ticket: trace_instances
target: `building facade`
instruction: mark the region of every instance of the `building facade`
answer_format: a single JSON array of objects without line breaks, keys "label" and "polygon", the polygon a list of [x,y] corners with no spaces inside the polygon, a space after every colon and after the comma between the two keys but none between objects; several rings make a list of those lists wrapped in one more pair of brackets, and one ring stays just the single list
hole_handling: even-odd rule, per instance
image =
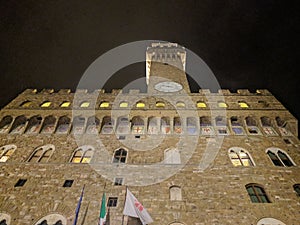
[{"label": "building facade", "polygon": [[298,122],[280,102],[267,90],[259,90],[255,93],[251,93],[247,90],[238,90],[236,94],[223,89],[216,93],[203,89],[196,93],[191,93],[185,72],[186,51],[176,44],[167,44],[155,43],[146,52],[147,94],[131,89],[127,94],[117,89],[108,94],[103,90],[88,91],[78,89],[75,94],[67,90],[61,90],[57,92],[47,89],[40,91],[28,89],[19,95],[0,111],[0,225],[72,225],[75,215],[75,211],[83,185],[85,187],[78,224],[98,224],[102,193],[106,193],[109,225],[132,224],[139,224],[138,220],[122,216],[127,186],[148,211],[154,221],[153,225],[257,224],[274,224],[298,225],[300,220],[300,155],[298,135]]}]

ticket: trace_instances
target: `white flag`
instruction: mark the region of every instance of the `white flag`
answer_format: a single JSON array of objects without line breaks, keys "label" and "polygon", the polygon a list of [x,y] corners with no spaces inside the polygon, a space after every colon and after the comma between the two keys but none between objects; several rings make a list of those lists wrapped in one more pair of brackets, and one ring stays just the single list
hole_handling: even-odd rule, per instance
[{"label": "white flag", "polygon": [[127,192],[125,204],[123,214],[129,216],[133,217],[138,218],[140,219],[143,225],[149,224],[153,222],[153,220],[147,211],[143,206],[129,190],[128,188],[127,191]]}]

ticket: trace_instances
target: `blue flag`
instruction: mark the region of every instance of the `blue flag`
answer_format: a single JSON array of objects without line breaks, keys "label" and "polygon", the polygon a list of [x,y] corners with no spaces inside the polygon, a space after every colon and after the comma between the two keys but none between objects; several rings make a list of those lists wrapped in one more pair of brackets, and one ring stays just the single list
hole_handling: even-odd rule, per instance
[{"label": "blue flag", "polygon": [[80,209],[83,196],[84,192],[84,190],[85,186],[83,186],[80,198],[77,205],[75,213],[75,217],[73,225],[77,225],[77,222]]}]

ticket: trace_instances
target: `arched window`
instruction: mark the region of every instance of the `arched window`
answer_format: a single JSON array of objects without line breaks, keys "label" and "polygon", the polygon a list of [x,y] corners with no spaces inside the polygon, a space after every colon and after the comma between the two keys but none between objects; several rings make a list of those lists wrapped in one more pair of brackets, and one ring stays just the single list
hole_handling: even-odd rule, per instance
[{"label": "arched window", "polygon": [[297,184],[293,185],[293,187],[298,196],[300,197],[300,184]]},{"label": "arched window", "polygon": [[276,117],[276,122],[281,135],[284,136],[292,136],[292,134],[289,130],[288,127],[288,125],[287,121],[286,121],[283,119],[279,117]]},{"label": "arched window", "polygon": [[268,117],[264,117],[266,116],[260,118],[263,130],[266,135],[271,136],[276,136],[278,135],[274,129],[273,128],[271,119]]},{"label": "arched window", "polygon": [[30,101],[25,101],[20,104],[20,106],[24,108],[27,108],[31,106],[32,104],[32,102]]},{"label": "arched window", "polygon": [[136,105],[137,108],[144,108],[145,107],[145,103],[143,102],[137,102]]},{"label": "arched window", "polygon": [[161,101],[157,101],[159,102],[156,102],[156,107],[160,108],[164,108],[165,107],[165,103]]},{"label": "arched window", "polygon": [[113,163],[125,163],[127,158],[127,151],[125,149],[121,148],[121,149],[116,150],[113,157]]},{"label": "arched window", "polygon": [[254,166],[253,160],[252,159],[248,152],[243,149],[234,147],[234,148],[229,149],[229,150],[228,154],[231,161],[234,166]]},{"label": "arched window", "polygon": [[218,102],[218,107],[221,108],[227,108],[228,106],[225,102],[221,101]]},{"label": "arched window", "polygon": [[91,105],[90,104],[88,101],[84,101],[80,103],[80,107],[83,108],[87,108]]},{"label": "arched window", "polygon": [[67,225],[67,219],[63,216],[59,214],[52,214],[48,215],[42,218],[37,222],[36,221],[35,225]]},{"label": "arched window", "polygon": [[243,135],[245,134],[242,124],[242,122],[241,118],[239,118],[235,116],[234,116],[230,118],[231,125],[232,127],[232,131],[233,131],[235,135]]},{"label": "arched window", "polygon": [[215,132],[212,126],[211,119],[211,118],[207,116],[204,116],[200,117],[200,124],[201,134],[204,135],[208,135],[208,136],[216,134],[215,133]]},{"label": "arched window", "polygon": [[247,186],[246,184],[246,189],[251,200],[251,202],[256,203],[270,203],[270,201],[263,187],[257,184],[248,184]]},{"label": "arched window", "polygon": [[86,133],[91,134],[97,134],[99,129],[100,123],[99,119],[97,117],[93,116],[91,117],[89,117],[87,122],[87,126]]},{"label": "arched window", "polygon": [[127,108],[128,106],[128,102],[121,102],[119,105],[120,108]]},{"label": "arched window", "polygon": [[269,157],[275,166],[284,166],[288,167],[295,166],[295,165],[292,160],[288,155],[287,153],[286,153],[282,150],[275,148],[270,148],[266,150]]},{"label": "arched window", "polygon": [[202,101],[198,101],[196,105],[198,109],[199,108],[206,108],[207,107],[206,103]]},{"label": "arched window", "polygon": [[178,186],[172,186],[172,188],[171,186],[169,190],[170,192],[170,200],[173,201],[181,201],[182,199],[181,188]]},{"label": "arched window", "polygon": [[34,116],[30,118],[26,129],[26,133],[38,133],[41,127],[42,119],[42,117],[40,116]]},{"label": "arched window", "polygon": [[6,220],[1,220],[0,223],[0,225],[7,225]]},{"label": "arched window", "polygon": [[102,102],[101,102],[99,107],[102,108],[108,108],[110,105],[108,101],[104,101]]},{"label": "arched window", "polygon": [[17,134],[19,134],[23,132],[25,128],[25,126],[27,122],[27,118],[23,115],[21,116],[19,116],[15,119],[10,131],[10,133]]},{"label": "arched window", "polygon": [[64,101],[60,106],[60,107],[65,108],[69,107],[71,103],[68,101]]},{"label": "arched window", "polygon": [[11,223],[11,219],[10,215],[3,213],[0,212],[0,225],[10,225]]},{"label": "arched window", "polygon": [[262,218],[264,219],[260,219],[257,224],[258,225],[286,225],[286,224],[276,219],[272,218]]},{"label": "arched window", "polygon": [[182,125],[181,118],[179,117],[174,117],[174,133],[180,134],[181,132],[182,134]]},{"label": "arched window", "polygon": [[3,145],[0,149],[0,162],[5,162],[10,158],[13,153],[17,148],[15,145],[5,145],[4,147]]},{"label": "arched window", "polygon": [[54,150],[55,150],[55,146],[50,144],[48,145],[42,146],[38,148],[33,152],[28,161],[29,162],[39,162],[43,163],[48,162],[49,159],[52,155]]},{"label": "arched window", "polygon": [[77,117],[74,117],[73,121],[73,125],[72,132],[75,134],[82,134],[84,131],[85,125],[85,121],[86,121],[84,117],[80,116],[75,116]]},{"label": "arched window", "polygon": [[171,131],[170,126],[170,118],[168,117],[162,117],[161,120],[161,130],[162,134],[170,134],[170,129]]},{"label": "arched window", "polygon": [[181,159],[179,150],[177,149],[172,149],[174,148],[165,150],[164,155],[164,163],[167,164],[179,164],[181,163]]},{"label": "arched window", "polygon": [[191,135],[192,135],[196,134],[198,130],[198,126],[196,125],[200,122],[194,117],[187,117],[186,121],[187,127],[187,133]]},{"label": "arched window", "polygon": [[138,116],[136,116],[132,118],[132,127],[131,129],[133,134],[143,134],[145,129],[144,122],[143,118]]},{"label": "arched window", "polygon": [[185,103],[183,102],[177,102],[176,105],[177,108],[184,108],[185,107]]},{"label": "arched window", "polygon": [[128,134],[130,131],[130,125],[129,120],[127,116],[121,116],[119,117],[118,117],[117,121],[117,125],[116,132],[119,134]]},{"label": "arched window", "polygon": [[148,133],[151,134],[158,134],[159,130],[158,123],[158,118],[154,117],[150,117],[148,120]]},{"label": "arched window", "polygon": [[66,116],[63,116],[59,118],[57,126],[56,133],[63,134],[64,134],[68,133],[70,125],[71,120],[70,119],[70,118]]},{"label": "arched window", "polygon": [[258,127],[257,126],[257,121],[255,120],[256,119],[250,116],[249,116],[245,118],[247,127],[249,134],[253,135],[257,135],[261,134],[261,133]]},{"label": "arched window", "polygon": [[93,155],[94,149],[92,146],[88,146],[82,146],[76,149],[74,152],[70,161],[73,163],[90,163],[91,160]]},{"label": "arched window", "polygon": [[241,108],[249,108],[249,106],[246,102],[242,101],[239,101],[238,103]]},{"label": "arched window", "polygon": [[0,133],[4,133],[8,132],[10,124],[12,123],[13,119],[11,116],[7,116],[3,117],[0,123]]},{"label": "arched window", "polygon": [[44,120],[41,130],[41,134],[42,133],[50,134],[53,133],[55,129],[55,125],[56,119],[54,116],[47,116]]},{"label": "arched window", "polygon": [[52,103],[50,101],[46,101],[44,102],[39,106],[44,107],[46,107],[44,108],[50,107]]},{"label": "arched window", "polygon": [[109,116],[105,116],[102,121],[102,125],[101,132],[103,134],[109,134],[113,133],[114,125],[114,120]]}]

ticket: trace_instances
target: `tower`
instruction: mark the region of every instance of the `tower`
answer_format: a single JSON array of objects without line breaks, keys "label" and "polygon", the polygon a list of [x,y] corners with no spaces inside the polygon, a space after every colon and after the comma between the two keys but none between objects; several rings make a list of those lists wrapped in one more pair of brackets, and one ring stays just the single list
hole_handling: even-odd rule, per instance
[{"label": "tower", "polygon": [[185,72],[186,64],[186,52],[184,48],[175,43],[153,43],[151,46],[147,48],[146,57],[146,80],[148,87],[148,92],[154,94],[179,93],[190,93],[190,89]]}]

